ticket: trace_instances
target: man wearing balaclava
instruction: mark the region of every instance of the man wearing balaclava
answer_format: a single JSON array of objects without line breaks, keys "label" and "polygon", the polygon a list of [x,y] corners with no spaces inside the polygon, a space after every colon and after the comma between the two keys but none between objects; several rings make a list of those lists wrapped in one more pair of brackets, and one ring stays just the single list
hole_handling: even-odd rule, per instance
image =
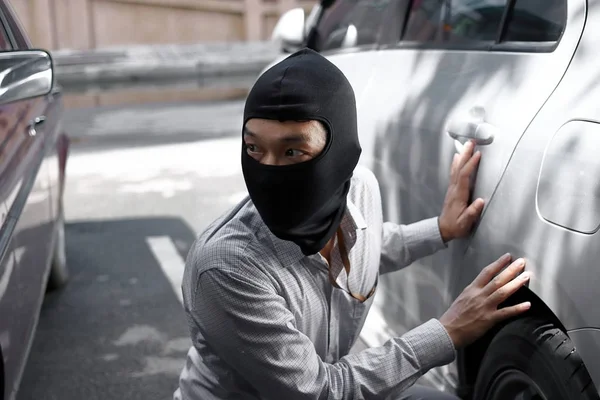
[{"label": "man wearing balaclava", "polygon": [[362,328],[377,288],[379,274],[392,272],[446,247],[447,241],[468,235],[483,207],[481,198],[468,205],[469,181],[481,156],[469,142],[452,163],[450,187],[440,216],[404,226],[383,221],[378,181],[370,171],[357,165],[361,152],[357,130],[356,104],[352,88],[342,72],[320,54],[306,48],[288,57],[260,76],[248,95],[245,107],[240,158],[249,197],[210,225],[194,244],[187,259],[182,289],[193,343],[174,398],[183,400],[268,399],[302,400],[365,399],[452,399],[456,397],[414,385],[415,381],[431,368],[453,362],[456,350],[474,341],[498,322],[527,310],[529,303],[498,309],[498,305],[525,283],[522,259],[510,264],[511,256],[505,255],[484,269],[439,319],[434,319],[379,346],[348,355]]}]

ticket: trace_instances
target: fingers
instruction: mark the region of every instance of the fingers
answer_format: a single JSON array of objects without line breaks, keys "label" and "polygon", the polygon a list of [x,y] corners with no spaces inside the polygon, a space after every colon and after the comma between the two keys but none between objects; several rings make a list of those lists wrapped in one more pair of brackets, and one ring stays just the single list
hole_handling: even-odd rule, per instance
[{"label": "fingers", "polygon": [[457,167],[459,156],[459,154],[455,153],[452,161],[451,168],[451,181],[455,181],[455,177],[457,173]]},{"label": "fingers", "polygon": [[514,279],[518,274],[522,272],[525,266],[525,261],[521,258],[515,261],[506,268],[492,279],[490,281],[484,288],[484,293],[487,295],[491,295],[502,288]]},{"label": "fingers", "polygon": [[472,175],[478,165],[481,158],[481,153],[478,151],[472,156],[468,160],[461,169],[459,173],[459,179],[463,180],[468,182],[469,177]]},{"label": "fingers", "polygon": [[511,280],[503,286],[494,292],[488,299],[491,303],[496,305],[501,303],[507,299],[519,289],[526,284],[529,280],[530,276],[528,272],[524,272]]},{"label": "fingers", "polygon": [[483,210],[485,204],[484,199],[478,198],[463,212],[459,218],[458,224],[461,226],[471,226],[480,216]]},{"label": "fingers", "polygon": [[454,183],[458,182],[460,172],[462,168],[472,156],[474,145],[472,141],[468,141],[463,147],[463,151],[459,154],[457,153],[454,155],[451,172],[451,182]]},{"label": "fingers", "polygon": [[483,269],[475,279],[473,282],[474,285],[481,288],[485,287],[492,279],[496,275],[511,261],[511,255],[508,253],[502,256],[498,259]]},{"label": "fingers", "polygon": [[525,260],[519,258],[507,267],[501,272],[490,280],[484,287],[484,292],[486,295],[490,295],[515,278],[525,267]]},{"label": "fingers", "polygon": [[472,157],[475,145],[475,143],[471,140],[464,144],[463,150],[460,155],[459,158],[458,166],[457,167],[460,171],[467,162]]},{"label": "fingers", "polygon": [[517,305],[512,306],[499,309],[495,311],[492,317],[493,321],[499,322],[506,319],[517,316],[526,311],[530,309],[532,303],[528,302],[524,302]]},{"label": "fingers", "polygon": [[463,172],[463,169],[468,165],[472,164],[475,145],[474,141],[469,141],[463,146],[463,151],[459,154],[455,154],[452,165],[451,174],[451,182],[456,183],[465,173],[467,177],[471,174],[477,165],[481,156],[479,152],[475,153],[476,159],[474,162],[475,165],[468,167],[468,171]]}]

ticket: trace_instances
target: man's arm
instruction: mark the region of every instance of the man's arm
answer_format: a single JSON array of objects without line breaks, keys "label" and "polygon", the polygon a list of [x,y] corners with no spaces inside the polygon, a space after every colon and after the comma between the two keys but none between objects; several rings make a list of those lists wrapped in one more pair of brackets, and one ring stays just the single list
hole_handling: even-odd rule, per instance
[{"label": "man's arm", "polygon": [[446,247],[446,243],[456,238],[465,237],[469,235],[476,221],[482,213],[484,205],[484,200],[480,198],[469,204],[470,188],[470,177],[474,175],[481,156],[480,152],[474,152],[474,143],[470,141],[465,144],[462,154],[455,154],[451,167],[450,182],[440,217],[427,219],[407,226],[389,223],[384,223],[383,228],[382,249],[380,273],[393,272],[406,266],[418,259],[432,254]]},{"label": "man's arm", "polygon": [[385,222],[383,226],[382,249],[380,265],[380,274],[383,274],[396,271],[409,265],[419,259],[432,254],[442,249],[447,248],[440,233],[438,217],[427,219],[408,225],[400,225],[390,222]]},{"label": "man's arm", "polygon": [[382,346],[370,349],[344,357],[336,364],[328,364],[320,360],[310,339],[296,328],[294,316],[286,306],[285,300],[277,294],[274,288],[254,276],[250,277],[243,273],[209,270],[200,276],[194,303],[190,311],[191,318],[219,357],[251,384],[264,398],[307,399],[381,399],[393,392],[409,387],[424,373],[434,367],[444,365],[453,361],[455,356],[454,346],[447,332],[440,322],[433,319],[398,338],[391,339]]}]

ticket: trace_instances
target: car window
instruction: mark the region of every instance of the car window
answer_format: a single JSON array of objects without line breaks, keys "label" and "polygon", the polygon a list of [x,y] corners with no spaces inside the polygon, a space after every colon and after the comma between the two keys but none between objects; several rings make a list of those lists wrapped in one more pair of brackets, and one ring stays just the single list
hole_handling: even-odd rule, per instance
[{"label": "car window", "polygon": [[378,43],[381,24],[385,15],[385,11],[391,0],[338,0],[330,7],[326,9],[316,29],[316,49],[319,51],[324,51],[350,47],[374,45]]},{"label": "car window", "polygon": [[426,42],[445,44],[476,42],[493,42],[498,35],[503,15],[506,5],[506,0],[413,0],[403,40],[407,41]]},{"label": "car window", "polygon": [[504,42],[516,41],[521,42],[553,42],[558,41],[564,29],[567,16],[567,9],[565,0],[517,0],[509,16],[505,35],[503,39]]},{"label": "car window", "polygon": [[12,45],[10,41],[9,37],[6,31],[3,27],[1,23],[0,24],[0,51],[5,51],[12,50]]},{"label": "car window", "polygon": [[23,50],[27,49],[31,47],[29,42],[26,36],[24,36],[24,31],[21,24],[19,22],[15,12],[7,3],[1,3],[1,9],[4,14],[6,19],[8,23],[8,27],[10,30],[16,43],[15,44],[17,50]]}]

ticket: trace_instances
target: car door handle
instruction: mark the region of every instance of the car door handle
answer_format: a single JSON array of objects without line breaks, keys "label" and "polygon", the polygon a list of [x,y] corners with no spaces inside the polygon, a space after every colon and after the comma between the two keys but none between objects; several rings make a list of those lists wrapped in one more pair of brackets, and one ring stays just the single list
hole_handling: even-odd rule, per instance
[{"label": "car door handle", "polygon": [[456,140],[464,139],[469,140],[474,140],[477,145],[488,145],[492,143],[498,130],[496,127],[486,122],[475,121],[471,120],[459,120],[457,121],[451,121],[447,129],[447,132],[449,136]]},{"label": "car door handle", "polygon": [[29,126],[28,124],[27,135],[30,137],[35,137],[37,134],[36,126],[37,127],[46,121],[46,117],[42,115],[37,117],[30,121]]}]

